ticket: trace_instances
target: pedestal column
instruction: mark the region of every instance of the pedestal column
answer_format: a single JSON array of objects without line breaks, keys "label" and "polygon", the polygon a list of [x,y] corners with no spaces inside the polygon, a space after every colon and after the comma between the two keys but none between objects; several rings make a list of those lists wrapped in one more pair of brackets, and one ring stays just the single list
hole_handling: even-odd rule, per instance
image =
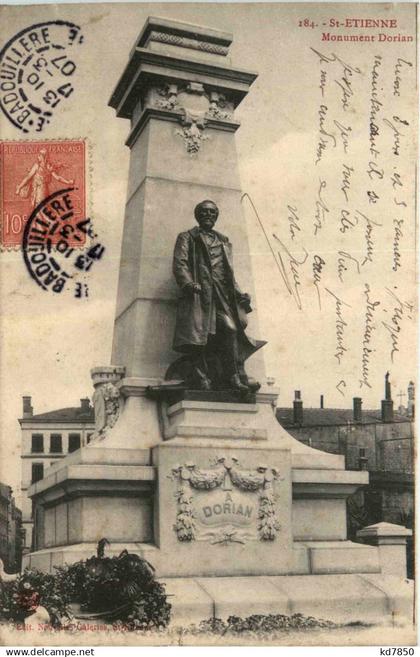
[{"label": "pedestal column", "polygon": [[[241,203],[241,192],[234,135],[239,126],[234,113],[256,77],[255,73],[232,68],[228,55],[232,37],[224,32],[161,19],[150,18],[130,54],[129,61],[109,102],[119,117],[130,119],[130,131],[127,141],[131,154],[112,356],[112,364],[125,364],[127,376],[160,379],[176,356],[172,349],[176,305],[179,293],[172,274],[172,256],[177,234],[195,225],[193,212],[196,204],[205,199],[215,200],[220,211],[217,229],[228,235],[234,246],[235,274],[242,289],[254,296],[249,245]],[[263,361],[260,352],[250,359],[247,369],[258,380],[266,379]],[[258,338],[257,312],[250,314],[249,334]]]},{"label": "pedestal column", "polygon": [[381,522],[361,529],[357,532],[357,536],[365,543],[379,547],[379,556],[382,574],[395,576],[404,579],[407,577],[407,567],[406,548],[407,540],[412,534],[411,530],[401,526],[385,522]]}]

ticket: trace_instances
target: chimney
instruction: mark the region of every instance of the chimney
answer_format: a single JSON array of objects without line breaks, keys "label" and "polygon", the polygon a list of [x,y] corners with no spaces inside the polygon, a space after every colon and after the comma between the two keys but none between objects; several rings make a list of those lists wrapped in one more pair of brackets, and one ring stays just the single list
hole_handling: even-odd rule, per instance
[{"label": "chimney", "polygon": [[407,414],[410,418],[414,419],[415,411],[415,385],[413,381],[410,381],[407,390],[408,395],[407,410]]},{"label": "chimney", "polygon": [[33,416],[33,408],[31,404],[31,396],[24,396],[22,397],[23,403],[23,418],[29,418]]},{"label": "chimney", "polygon": [[391,393],[391,385],[389,379],[389,372],[387,372],[385,376],[385,400],[389,401],[392,400]]},{"label": "chimney", "polygon": [[324,395],[321,395],[320,398],[320,408],[323,409],[324,407]]},{"label": "chimney", "polygon": [[362,420],[362,398],[358,397],[354,397],[353,400],[353,418],[354,422],[356,422],[360,423]]},{"label": "chimney", "polygon": [[303,422],[303,403],[301,399],[301,391],[295,391],[295,398],[293,404],[293,418],[294,424],[298,424],[301,425]]},{"label": "chimney", "polygon": [[387,372],[385,376],[385,399],[381,403],[381,410],[382,422],[387,423],[393,421],[393,403],[391,395],[391,385],[389,379],[389,372]]},{"label": "chimney", "polygon": [[81,410],[84,412],[88,412],[91,410],[90,403],[90,399],[88,398],[84,398],[80,399],[81,406]]}]

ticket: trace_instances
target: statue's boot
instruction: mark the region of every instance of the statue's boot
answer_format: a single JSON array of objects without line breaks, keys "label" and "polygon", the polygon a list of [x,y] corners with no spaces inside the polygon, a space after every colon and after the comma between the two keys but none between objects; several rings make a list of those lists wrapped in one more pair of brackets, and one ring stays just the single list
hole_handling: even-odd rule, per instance
[{"label": "statue's boot", "polygon": [[239,374],[235,374],[231,377],[230,381],[230,385],[233,390],[237,390],[244,393],[249,391],[249,390],[248,386],[242,383]]},{"label": "statue's boot", "polygon": [[239,376],[240,380],[243,385],[247,386],[248,390],[253,393],[257,392],[261,387],[261,385],[258,381],[253,378],[249,378],[246,374],[241,372]]},{"label": "statue's boot", "polygon": [[261,384],[256,380],[252,377],[248,377],[244,367],[244,363],[239,361],[238,367],[239,377],[242,384],[246,386],[251,393],[255,393],[261,388]]}]

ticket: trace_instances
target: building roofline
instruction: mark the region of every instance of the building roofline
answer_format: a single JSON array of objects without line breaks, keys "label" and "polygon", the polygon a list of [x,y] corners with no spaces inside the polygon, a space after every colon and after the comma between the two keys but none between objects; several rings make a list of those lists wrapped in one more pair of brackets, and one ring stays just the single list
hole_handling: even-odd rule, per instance
[{"label": "building roofline", "polygon": [[[415,419],[412,417],[405,416],[395,413],[391,422],[384,422],[382,418],[380,409],[362,409],[362,417],[360,421],[354,420],[352,408],[333,408],[305,407],[303,410],[303,417],[301,422],[294,422],[293,417],[293,407],[277,407],[276,412],[277,421],[284,427],[293,428],[339,427],[353,426],[352,427],[372,425],[414,423]],[[317,417],[309,417],[307,416],[316,411]],[[335,413],[342,415],[336,418],[330,416]],[[281,416],[282,413],[287,414],[286,418]],[[350,417],[344,418],[346,414]]]},{"label": "building roofline", "polygon": [[94,418],[90,419],[75,418],[71,419],[65,418],[39,418],[35,416],[30,418],[18,418],[18,421],[22,427],[22,423],[32,423],[32,422],[40,424],[91,424],[95,424]]}]

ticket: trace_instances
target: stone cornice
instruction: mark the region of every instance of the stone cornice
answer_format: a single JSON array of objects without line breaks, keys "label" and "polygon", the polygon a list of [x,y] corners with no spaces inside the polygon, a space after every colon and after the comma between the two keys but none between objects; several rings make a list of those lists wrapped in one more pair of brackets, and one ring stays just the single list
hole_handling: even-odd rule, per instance
[{"label": "stone cornice", "polygon": [[155,467],[142,465],[130,465],[104,464],[100,465],[90,464],[64,465],[61,470],[52,474],[33,484],[28,489],[28,497],[37,497],[41,495],[47,501],[53,501],[71,492],[77,496],[81,495],[82,491],[93,490],[98,494],[106,489],[115,494],[115,488],[145,490],[156,477]]},{"label": "stone cornice", "polygon": [[[125,143],[127,146],[131,147],[143,130],[151,118],[178,123],[179,123],[185,114],[181,111],[160,109],[158,108],[147,107],[143,111],[138,119],[134,124]],[[229,132],[235,132],[240,127],[240,123],[233,121],[206,118],[206,128],[211,129],[217,129]]]},{"label": "stone cornice", "polygon": [[156,32],[160,34],[165,34],[172,37],[195,41],[199,43],[208,44],[213,44],[220,47],[228,49],[233,39],[233,34],[216,29],[164,18],[149,16],[131,52],[132,55],[136,47],[144,47],[151,38],[152,33]]},{"label": "stone cornice", "polygon": [[118,387],[119,387],[121,393],[124,398],[131,396],[138,397],[146,397],[148,387],[161,384],[161,380],[153,378],[127,377],[122,379]]},{"label": "stone cornice", "polygon": [[379,545],[392,545],[405,544],[408,537],[412,536],[412,530],[402,526],[385,522],[381,522],[358,530],[357,536],[364,541]]},{"label": "stone cornice", "polygon": [[327,470],[293,469],[292,474],[293,499],[345,499],[352,494],[362,486],[368,485],[369,481],[368,471]]},{"label": "stone cornice", "polygon": [[228,55],[229,47],[221,44],[208,41],[170,33],[159,30],[152,30],[149,35],[146,45],[151,41],[168,45],[178,46],[184,48],[198,51],[208,53],[225,56]]},{"label": "stone cornice", "polygon": [[118,117],[131,118],[133,110],[139,99],[141,90],[148,79],[152,78],[170,81],[195,81],[212,87],[217,90],[227,90],[231,92],[236,107],[246,95],[250,86],[257,77],[256,73],[224,66],[191,60],[159,53],[142,48],[136,48],[119,81],[108,104],[115,109]]}]

